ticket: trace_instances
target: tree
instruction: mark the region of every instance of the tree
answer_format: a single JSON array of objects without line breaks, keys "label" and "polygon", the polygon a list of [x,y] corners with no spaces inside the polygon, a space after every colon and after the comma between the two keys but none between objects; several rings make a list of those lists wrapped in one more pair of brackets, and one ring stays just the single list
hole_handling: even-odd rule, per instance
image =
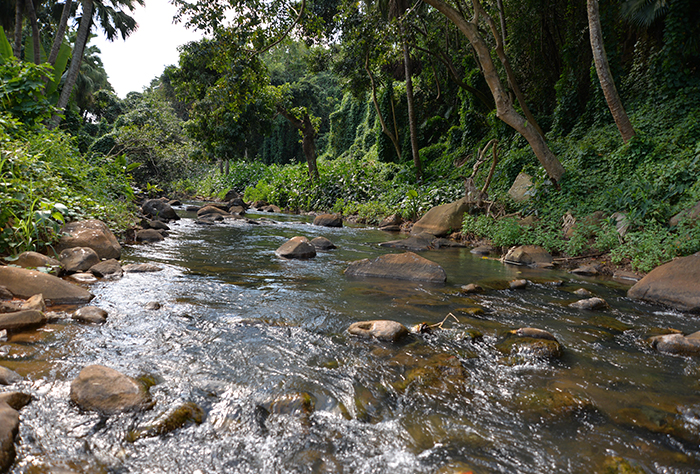
[{"label": "tree", "polygon": [[631,138],[635,136],[635,132],[620,99],[609,65],[604,45],[598,5],[598,0],[587,0],[587,7],[590,37],[590,41],[597,74],[608,106],[624,142],[628,142]]}]

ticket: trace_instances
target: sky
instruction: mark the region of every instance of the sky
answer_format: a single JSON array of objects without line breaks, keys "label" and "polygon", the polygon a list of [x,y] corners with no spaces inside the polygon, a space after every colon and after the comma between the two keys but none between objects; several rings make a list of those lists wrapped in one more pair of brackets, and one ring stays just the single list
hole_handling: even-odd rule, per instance
[{"label": "sky", "polygon": [[124,41],[120,36],[113,42],[107,41],[99,27],[93,27],[93,32],[99,35],[88,44],[97,46],[101,51],[101,57],[110,82],[120,98],[124,98],[131,91],[141,92],[155,77],[160,76],[166,66],[177,64],[179,55],[177,47],[188,42],[199,39],[204,35],[193,30],[187,30],[182,23],[174,24],[173,19],[177,9],[166,0],[145,0],[145,7],[137,6],[133,14],[139,26],[138,30]]}]

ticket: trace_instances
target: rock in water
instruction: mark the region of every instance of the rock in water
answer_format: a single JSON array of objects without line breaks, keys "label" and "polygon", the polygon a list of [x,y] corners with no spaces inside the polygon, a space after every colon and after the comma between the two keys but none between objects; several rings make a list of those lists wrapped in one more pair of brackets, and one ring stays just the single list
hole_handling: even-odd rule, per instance
[{"label": "rock in water", "polygon": [[336,214],[322,214],[317,216],[316,216],[313,222],[313,225],[329,227],[342,227],[343,225],[341,216]]},{"label": "rock in water", "polygon": [[0,472],[4,472],[11,466],[14,461],[15,455],[14,439],[18,432],[19,428],[19,412],[12,408],[7,403],[0,403]]},{"label": "rock in water", "polygon": [[425,232],[437,237],[444,236],[461,230],[464,214],[470,210],[472,204],[467,198],[463,198],[455,202],[438,206],[431,209],[417,222],[413,226],[410,234],[419,234]]},{"label": "rock in water", "polygon": [[105,310],[95,306],[86,306],[79,309],[73,314],[72,318],[75,320],[88,323],[102,324],[102,323],[106,322],[108,314]]},{"label": "rock in water", "polygon": [[8,330],[13,331],[40,326],[46,322],[46,318],[43,312],[35,310],[26,310],[24,311],[15,312],[0,315],[0,330]]},{"label": "rock in water", "polygon": [[316,256],[316,248],[310,243],[306,237],[296,236],[291,239],[278,248],[275,253],[279,256],[285,258],[308,259]]},{"label": "rock in water", "polygon": [[87,220],[68,223],[62,228],[62,236],[55,248],[59,252],[69,248],[78,247],[88,247],[93,249],[98,255],[100,259],[108,259],[112,258],[119,259],[121,255],[121,247],[116,238],[105,223],[98,220]]},{"label": "rock in water", "polygon": [[94,275],[99,278],[110,279],[114,279],[121,278],[123,275],[121,264],[115,259],[109,259],[93,266],[88,270]]},{"label": "rock in water", "polygon": [[375,338],[382,341],[393,342],[397,341],[409,334],[409,330],[402,324],[395,321],[387,320],[374,320],[370,321],[363,321],[354,323],[348,328],[348,332],[353,335],[368,338]]},{"label": "rock in water", "polygon": [[86,290],[78,286],[67,282],[55,276],[36,271],[13,267],[0,267],[0,285],[4,286],[14,295],[21,298],[29,298],[34,295],[39,294],[43,294],[44,300],[49,304],[79,304],[89,302],[94,296]]},{"label": "rock in water", "polygon": [[583,299],[570,304],[569,306],[577,309],[590,310],[606,309],[608,306],[607,302],[601,298],[595,297]]},{"label": "rock in water", "polygon": [[140,411],[149,408],[153,405],[145,387],[136,380],[113,369],[98,365],[92,365],[83,369],[75,380],[71,383],[70,396],[71,400],[84,410],[95,411],[108,415],[129,411]]},{"label": "rock in water", "polygon": [[74,247],[72,248],[63,250],[59,257],[62,265],[67,273],[73,273],[84,272],[100,262],[100,258],[94,250],[88,247]]},{"label": "rock in water", "polygon": [[11,385],[22,381],[22,377],[14,371],[4,367],[0,366],[0,385]]},{"label": "rock in water", "polygon": [[170,220],[178,220],[179,217],[173,208],[169,204],[158,199],[150,199],[143,203],[142,208],[143,214],[152,218],[156,218]]},{"label": "rock in water", "polygon": [[504,258],[504,262],[509,264],[522,265],[541,268],[553,268],[553,259],[551,254],[539,246],[529,245],[521,246],[511,249]]},{"label": "rock in water", "polygon": [[679,258],[656,268],[635,284],[628,292],[628,297],[667,305],[682,311],[700,313],[700,264],[700,252],[690,256]]},{"label": "rock in water", "polygon": [[330,240],[324,237],[316,237],[309,242],[313,245],[317,250],[328,250],[337,248]]},{"label": "rock in water", "polygon": [[446,280],[446,274],[443,268],[439,265],[412,252],[408,252],[401,254],[390,254],[381,256],[371,260],[367,259],[352,262],[345,271],[345,276],[356,277],[370,277],[395,279],[417,281],[422,281],[432,283],[444,283]]}]

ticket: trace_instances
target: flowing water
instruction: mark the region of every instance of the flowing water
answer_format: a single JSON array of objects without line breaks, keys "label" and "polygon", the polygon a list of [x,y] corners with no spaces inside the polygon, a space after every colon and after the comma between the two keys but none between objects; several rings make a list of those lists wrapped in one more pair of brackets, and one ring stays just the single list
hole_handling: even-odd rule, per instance
[{"label": "flowing water", "polygon": [[[0,345],[2,364],[26,377],[17,389],[31,393],[36,399],[22,410],[17,459],[10,472],[221,473],[343,472],[348,473],[485,473],[700,472],[700,368],[694,359],[657,354],[643,340],[663,327],[690,332],[700,329],[697,317],[627,300],[626,287],[607,280],[578,278],[563,272],[525,269],[474,256],[466,249],[442,249],[421,253],[444,267],[449,280],[442,286],[395,280],[351,280],[342,275],[349,262],[391,252],[376,245],[397,236],[366,228],[329,229],[312,226],[301,216],[266,215],[270,219],[258,226],[230,220],[215,226],[196,225],[193,214],[184,213],[163,243],[125,248],[123,263],[152,262],[164,267],[159,273],[127,274],[121,280],[91,285],[95,304],[109,311],[108,323],[97,327],[62,320],[35,331],[16,334]],[[69,401],[70,384],[84,366],[99,363],[151,383],[150,392],[156,405],[149,411],[104,417],[80,410]],[[563,346],[563,357],[554,360],[534,357],[525,351],[505,354],[496,347],[509,331],[523,326],[551,331]],[[415,334],[396,344],[354,338],[345,331],[352,322],[371,319],[393,319],[409,326],[445,322],[428,334]],[[340,247],[305,261],[279,259],[274,250],[295,235],[327,237]],[[164,434],[137,437],[178,407],[191,402],[203,408],[205,419]],[[609,310],[592,312],[570,309],[566,304],[579,299],[572,291],[583,287],[610,303]],[[479,295],[460,295],[460,285],[479,281],[487,290]],[[503,282],[524,277],[533,283],[525,290],[504,289]],[[145,309],[151,300],[163,304],[160,310]]]}]

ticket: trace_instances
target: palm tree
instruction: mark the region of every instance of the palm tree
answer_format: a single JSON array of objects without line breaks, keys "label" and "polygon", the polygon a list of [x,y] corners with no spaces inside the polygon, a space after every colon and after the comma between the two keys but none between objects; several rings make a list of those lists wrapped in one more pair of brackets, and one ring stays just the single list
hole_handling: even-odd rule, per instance
[{"label": "palm tree", "polygon": [[[86,45],[90,35],[90,29],[95,19],[104,32],[108,40],[114,41],[119,34],[124,40],[137,29],[136,21],[127,13],[123,9],[133,12],[136,4],[145,5],[144,0],[109,0],[109,2],[102,0],[81,0],[82,12],[71,62],[57,106],[58,110],[64,110],[67,106],[77,80]],[[54,115],[51,120],[50,128],[56,128],[60,123],[61,115]]]}]

